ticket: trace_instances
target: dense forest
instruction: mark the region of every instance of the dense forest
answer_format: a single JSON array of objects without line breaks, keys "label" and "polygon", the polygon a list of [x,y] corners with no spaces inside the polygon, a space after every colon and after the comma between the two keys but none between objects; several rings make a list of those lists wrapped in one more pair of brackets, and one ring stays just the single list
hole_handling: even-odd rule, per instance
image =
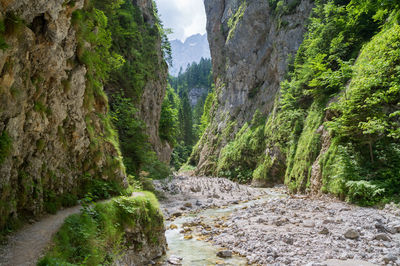
[{"label": "dense forest", "polygon": [[[205,127],[204,121],[202,122],[203,113],[207,96],[212,92],[211,69],[211,60],[202,58],[199,63],[194,62],[187,66],[185,73],[181,71],[177,77],[169,76],[169,85],[167,89],[167,93],[163,103],[160,125],[160,136],[164,140],[174,144],[174,149],[171,160],[171,166],[177,170],[186,162],[191,152],[193,147],[197,142],[204,131]],[[199,90],[199,94],[193,95],[190,93],[195,90]]]}]

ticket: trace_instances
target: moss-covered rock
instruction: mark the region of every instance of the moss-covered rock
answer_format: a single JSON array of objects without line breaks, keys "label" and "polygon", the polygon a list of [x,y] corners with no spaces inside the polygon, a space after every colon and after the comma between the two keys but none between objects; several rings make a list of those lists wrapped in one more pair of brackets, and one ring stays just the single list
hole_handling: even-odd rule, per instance
[{"label": "moss-covered rock", "polygon": [[155,196],[149,192],[135,192],[129,197],[121,197],[115,198],[107,202],[90,205],[86,205],[82,210],[80,214],[73,215],[67,218],[59,231],[54,238],[52,247],[38,263],[38,265],[102,265],[116,263],[121,263],[125,265],[145,265],[148,261],[165,253],[166,247],[166,240],[164,234],[164,226],[163,217],[160,211],[158,202]]}]

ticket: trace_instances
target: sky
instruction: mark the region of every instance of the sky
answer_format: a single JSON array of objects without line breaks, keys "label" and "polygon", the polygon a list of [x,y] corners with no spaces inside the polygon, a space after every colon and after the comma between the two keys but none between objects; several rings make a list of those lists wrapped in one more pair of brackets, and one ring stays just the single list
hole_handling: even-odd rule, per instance
[{"label": "sky", "polygon": [[203,0],[155,0],[158,8],[158,11],[164,26],[164,28],[170,28],[173,30],[173,34],[169,35],[170,40],[178,39],[183,41],[190,36],[198,33],[202,34],[206,33],[206,17],[204,7]]}]

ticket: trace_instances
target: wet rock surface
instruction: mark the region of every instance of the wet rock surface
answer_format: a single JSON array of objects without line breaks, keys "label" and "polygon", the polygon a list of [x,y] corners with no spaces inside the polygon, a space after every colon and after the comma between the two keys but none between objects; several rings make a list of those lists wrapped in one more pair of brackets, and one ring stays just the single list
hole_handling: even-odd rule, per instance
[{"label": "wet rock surface", "polygon": [[[314,198],[291,196],[285,196],[285,191],[282,187],[271,189],[259,189],[238,185],[225,179],[209,178],[211,179],[179,176],[166,186],[161,183],[155,186],[164,191],[166,199],[162,203],[167,219],[172,220],[176,219],[171,214],[188,202],[192,203],[193,209],[181,211],[181,215],[187,216],[189,211],[192,217],[179,230],[183,236],[189,235],[194,238],[211,243],[215,246],[215,255],[225,251],[245,257],[249,265],[400,265],[400,235],[397,230],[400,220],[400,214],[396,205],[389,205],[383,210],[353,206],[328,197]],[[196,215],[199,209],[215,208],[213,214],[207,215]],[[213,197],[214,190],[219,194],[219,199]],[[218,214],[220,210],[231,209],[223,214]],[[188,265],[183,257],[182,265]],[[203,202],[201,206],[197,206],[196,202]]]}]

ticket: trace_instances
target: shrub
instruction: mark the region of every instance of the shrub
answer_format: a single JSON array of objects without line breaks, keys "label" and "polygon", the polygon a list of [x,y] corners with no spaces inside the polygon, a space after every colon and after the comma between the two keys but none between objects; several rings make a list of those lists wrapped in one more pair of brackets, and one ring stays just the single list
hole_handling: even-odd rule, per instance
[{"label": "shrub", "polygon": [[382,196],[384,195],[385,189],[381,188],[377,185],[376,185],[371,182],[364,180],[359,181],[347,181],[345,185],[348,190],[347,193],[347,199],[352,202],[359,204],[363,206],[369,206],[374,205],[378,203],[382,200]]},{"label": "shrub", "polygon": [[0,166],[3,162],[4,164],[5,159],[11,154],[12,150],[12,140],[11,138],[6,131],[3,131],[1,135],[0,136]]},{"label": "shrub", "polygon": [[8,46],[6,42],[4,37],[5,31],[5,25],[4,20],[0,20],[0,50],[4,50],[8,48]]},{"label": "shrub", "polygon": [[54,243],[43,258],[38,263],[38,265],[104,265],[109,265],[124,252],[125,248],[124,243],[125,229],[129,227],[144,233],[149,243],[156,243],[163,228],[163,219],[157,200],[154,195],[148,192],[140,192],[134,197],[120,197],[105,203],[98,203],[91,206],[89,205],[79,214],[75,214],[68,217],[53,239]]}]

